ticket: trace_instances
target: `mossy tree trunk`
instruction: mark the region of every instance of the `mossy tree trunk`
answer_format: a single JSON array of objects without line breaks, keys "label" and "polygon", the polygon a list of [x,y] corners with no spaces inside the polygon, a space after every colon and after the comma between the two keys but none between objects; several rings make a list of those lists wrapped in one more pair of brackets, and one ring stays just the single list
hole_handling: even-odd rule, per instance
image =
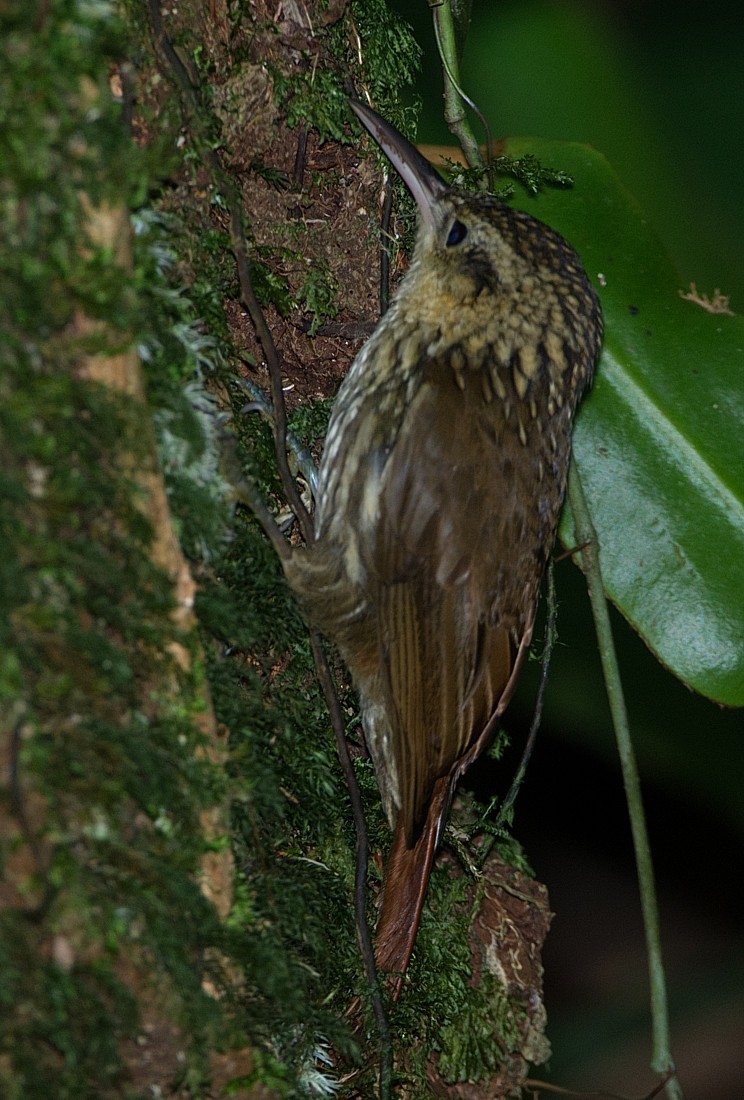
[{"label": "mossy tree trunk", "polygon": [[[234,254],[246,249],[251,279],[280,355],[292,429],[317,447],[337,385],[380,312],[380,256],[374,229],[383,200],[384,170],[360,153],[345,106],[349,79],[399,125],[406,121],[397,97],[415,69],[417,48],[382,0],[282,3],[128,1],[117,10],[60,0],[8,8],[1,17],[6,53],[0,90],[3,222],[0,447],[3,474],[0,697],[2,858],[0,1091],[9,1098],[126,1096],[315,1095],[353,1066],[346,1095],[376,1093],[378,1038],[366,1008],[352,1026],[344,1014],[356,997],[368,1003],[353,910],[355,833],[305,629],[273,553],[241,501],[247,469],[277,513],[284,507],[267,424],[246,406],[245,382],[267,385],[264,352],[244,308]],[[527,1062],[545,1057],[541,1012],[526,1007],[540,984],[539,947],[549,919],[541,890],[493,859],[477,890],[446,861],[434,883],[432,916],[424,921],[417,991],[402,1004],[397,1022],[400,1095],[501,1095],[523,1078]],[[342,695],[374,853],[384,853],[389,837],[355,719],[355,702],[341,671]],[[497,979],[472,963],[472,942],[485,958],[495,937],[511,936],[508,956],[530,975],[513,1008],[504,973]],[[393,233],[411,234],[403,195]]]}]

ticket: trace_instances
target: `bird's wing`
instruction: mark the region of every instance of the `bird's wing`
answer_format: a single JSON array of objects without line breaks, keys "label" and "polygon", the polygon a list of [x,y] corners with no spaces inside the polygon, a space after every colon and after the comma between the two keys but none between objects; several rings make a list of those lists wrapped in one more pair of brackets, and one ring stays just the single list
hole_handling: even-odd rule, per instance
[{"label": "bird's wing", "polygon": [[[369,560],[369,576],[374,585],[378,620],[379,656],[389,730],[385,745],[371,745],[372,753],[384,753],[386,769],[394,775],[402,819],[409,842],[413,839],[437,779],[453,771],[479,741],[510,681],[515,649],[521,638],[494,614],[493,593],[498,568],[500,513],[513,511],[514,488],[500,483],[496,456],[500,443],[497,430],[473,447],[473,433],[483,431],[480,394],[459,393],[451,377],[423,382],[406,415],[406,420],[389,455],[380,481],[379,518]],[[451,387],[451,400],[443,400],[441,385]]]}]

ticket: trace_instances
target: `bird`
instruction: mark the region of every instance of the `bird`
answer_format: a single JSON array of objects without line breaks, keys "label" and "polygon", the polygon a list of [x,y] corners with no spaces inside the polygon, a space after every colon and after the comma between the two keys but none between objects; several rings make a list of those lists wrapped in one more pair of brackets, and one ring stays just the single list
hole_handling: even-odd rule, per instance
[{"label": "bird", "polygon": [[411,958],[431,868],[458,780],[488,745],[514,689],[531,642],[541,579],[552,548],[565,492],[575,410],[594,373],[604,331],[599,300],[575,250],[552,227],[488,194],[450,187],[416,147],[368,105],[352,99],[351,109],[406,183],[419,209],[417,235],[410,265],[390,305],[343,379],[332,409],[319,471],[314,542],[292,554],[284,568],[307,616],[338,648],[358,692],[364,735],[393,837],[385,866],[375,934],[376,965],[397,1000]]}]

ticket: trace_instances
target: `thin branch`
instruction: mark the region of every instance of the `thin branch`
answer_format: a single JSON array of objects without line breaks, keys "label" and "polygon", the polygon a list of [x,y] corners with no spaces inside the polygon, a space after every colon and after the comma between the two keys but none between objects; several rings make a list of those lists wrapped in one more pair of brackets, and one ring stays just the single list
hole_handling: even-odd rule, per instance
[{"label": "thin branch", "polygon": [[604,595],[600,564],[600,549],[585,497],[576,463],[572,460],[568,483],[568,498],[574,521],[576,542],[584,545],[581,554],[595,625],[608,698],[618,749],[633,839],[648,957],[653,1040],[652,1067],[658,1074],[669,1075],[666,1085],[667,1096],[672,1100],[683,1100],[683,1094],[676,1076],[671,1050],[666,987],[662,955],[654,874],[636,760],[632,743],[607,603]]},{"label": "thin branch", "polygon": [[357,780],[346,739],[343,714],[320,636],[317,632],[311,630],[310,637],[317,674],[329,713],[336,741],[338,755],[350,795],[357,837],[355,880],[355,913],[357,936],[378,1030],[380,1045],[380,1100],[390,1100],[392,1080],[392,1045],[389,1027],[379,987],[373,946],[366,915],[366,891],[369,845],[361,793]]},{"label": "thin branch", "polygon": [[280,559],[283,563],[288,562],[292,553],[291,547],[285,538],[272,513],[266,504],[257,486],[250,477],[244,477],[236,487],[239,492],[242,502],[248,505],[274,549]]},{"label": "thin branch", "polygon": [[[306,445],[288,428],[286,435],[286,442],[297,464],[298,469],[309,485],[314,499],[318,496],[318,470],[312,455]],[[250,379],[241,377],[236,375],[232,378],[236,385],[250,397],[250,402],[241,410],[243,413],[255,411],[261,415],[274,426],[274,416],[272,407],[261,388]]]},{"label": "thin branch", "polygon": [[456,37],[450,0],[439,0],[431,5],[436,42],[444,72],[445,119],[450,130],[459,143],[471,168],[484,168],[483,161],[477,141],[470,126],[463,105],[463,101],[475,112],[484,128],[487,139],[487,155],[490,162],[492,144],[490,129],[486,119],[476,105],[461,87]]},{"label": "thin branch", "polygon": [[[540,1092],[549,1092],[564,1097],[573,1098],[573,1100],[631,1100],[631,1098],[601,1090],[578,1091],[537,1079],[526,1078],[523,1085],[533,1091],[533,1097],[536,1099]],[[664,1088],[671,1078],[671,1072],[650,1091],[639,1100],[653,1100]]]},{"label": "thin branch", "polygon": [[225,196],[230,216],[231,242],[236,259],[242,302],[249,314],[267,363],[270,378],[274,416],[274,439],[276,459],[282,485],[289,504],[297,519],[304,540],[309,544],[314,540],[312,521],[301,499],[295,480],[290,471],[287,450],[287,415],[283,389],[280,358],[274,340],[254,291],[245,241],[245,232],[241,206],[237,195]]}]

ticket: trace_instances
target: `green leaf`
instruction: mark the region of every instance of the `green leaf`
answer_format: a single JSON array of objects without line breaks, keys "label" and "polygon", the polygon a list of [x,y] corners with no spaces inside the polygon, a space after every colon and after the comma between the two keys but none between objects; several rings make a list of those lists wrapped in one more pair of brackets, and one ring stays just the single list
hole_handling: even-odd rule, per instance
[{"label": "green leaf", "polygon": [[[744,318],[707,311],[680,296],[681,282],[642,213],[601,154],[583,145],[516,139],[508,142],[506,152],[517,157],[533,152],[544,164],[569,172],[575,180],[573,191],[543,189],[536,197],[520,194],[514,203],[556,228],[576,247],[602,299],[606,332],[597,378],[577,420],[573,445],[600,542],[606,592],[664,664],[693,689],[726,705],[744,705]],[[564,515],[560,536],[568,547],[573,545],[571,516]]]}]

